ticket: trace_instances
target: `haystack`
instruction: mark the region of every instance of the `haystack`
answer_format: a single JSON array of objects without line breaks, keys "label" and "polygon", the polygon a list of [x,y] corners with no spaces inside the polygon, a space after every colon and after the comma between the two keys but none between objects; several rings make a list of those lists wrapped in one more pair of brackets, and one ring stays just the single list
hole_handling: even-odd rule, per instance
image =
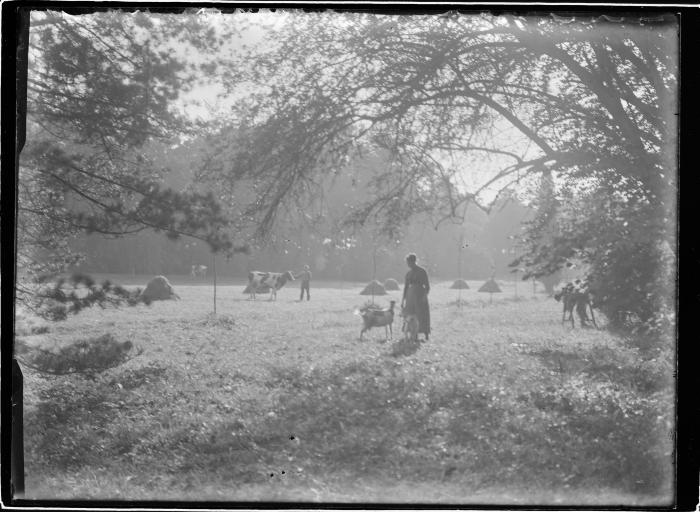
[{"label": "haystack", "polygon": [[452,289],[469,289],[469,287],[466,281],[462,279],[458,279],[449,287]]},{"label": "haystack", "polygon": [[179,295],[174,290],[172,286],[164,276],[156,276],[148,282],[146,288],[141,292],[140,297],[144,301],[148,302],[156,300],[161,300],[180,299]]},{"label": "haystack", "polygon": [[479,289],[478,291],[481,292],[496,293],[500,293],[501,289],[493,278],[491,278],[485,282]]},{"label": "haystack", "polygon": [[393,291],[400,290],[399,284],[398,281],[392,278],[389,278],[385,280],[384,285],[385,290],[389,291]]},{"label": "haystack", "polygon": [[375,280],[369,283],[360,293],[362,295],[386,295],[387,293],[385,288],[379,281]]}]

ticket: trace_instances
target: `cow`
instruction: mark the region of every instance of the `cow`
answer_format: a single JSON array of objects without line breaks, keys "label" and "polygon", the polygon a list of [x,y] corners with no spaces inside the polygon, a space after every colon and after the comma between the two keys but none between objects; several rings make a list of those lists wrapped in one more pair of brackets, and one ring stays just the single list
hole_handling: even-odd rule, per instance
[{"label": "cow", "polygon": [[208,267],[204,265],[192,265],[191,268],[191,276],[194,277],[201,277],[206,276],[207,269]]},{"label": "cow", "polygon": [[276,300],[278,290],[284,286],[286,282],[294,280],[294,274],[290,271],[280,273],[253,271],[248,274],[249,282],[248,287],[250,296],[249,299],[256,300],[256,291],[260,288],[270,287],[270,300]]},{"label": "cow", "polygon": [[568,312],[572,327],[574,327],[573,311],[575,307],[580,320],[581,326],[584,327],[588,326],[587,308],[590,309],[592,323],[597,328],[592,305],[592,293],[587,283],[578,279],[573,282],[567,283],[559,292],[554,295],[555,300],[562,302],[563,308],[562,323],[566,322],[566,315]]}]

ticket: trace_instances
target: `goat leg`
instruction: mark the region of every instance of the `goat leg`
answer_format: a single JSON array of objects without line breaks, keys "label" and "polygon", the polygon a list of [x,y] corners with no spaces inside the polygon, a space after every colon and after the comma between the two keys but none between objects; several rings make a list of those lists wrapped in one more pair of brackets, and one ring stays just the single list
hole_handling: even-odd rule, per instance
[{"label": "goat leg", "polygon": [[592,305],[589,302],[589,306],[591,314],[591,319],[593,324],[596,329],[598,328],[597,324],[595,320],[593,309]]},{"label": "goat leg", "polygon": [[572,328],[576,327],[575,326],[575,321],[573,317],[574,308],[574,304],[572,303],[571,302],[569,309],[569,319],[571,323]]}]

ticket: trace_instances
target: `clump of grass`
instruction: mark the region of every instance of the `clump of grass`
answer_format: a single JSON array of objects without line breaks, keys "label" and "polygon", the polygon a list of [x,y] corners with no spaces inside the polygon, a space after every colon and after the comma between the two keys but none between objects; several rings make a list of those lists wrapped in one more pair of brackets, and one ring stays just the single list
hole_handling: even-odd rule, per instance
[{"label": "clump of grass", "polygon": [[235,319],[231,315],[223,314],[215,314],[212,312],[207,315],[204,319],[199,322],[200,325],[207,327],[221,327],[230,330],[234,328],[236,324]]},{"label": "clump of grass", "polygon": [[135,389],[144,385],[154,383],[160,380],[165,376],[167,369],[156,362],[152,362],[143,367],[135,369],[126,369],[117,376],[113,376],[108,382],[112,385],[129,390]]}]

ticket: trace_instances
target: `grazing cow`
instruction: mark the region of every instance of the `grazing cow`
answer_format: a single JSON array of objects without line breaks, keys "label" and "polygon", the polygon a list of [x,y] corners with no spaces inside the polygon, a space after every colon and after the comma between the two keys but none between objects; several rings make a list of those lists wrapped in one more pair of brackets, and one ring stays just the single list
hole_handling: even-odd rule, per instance
[{"label": "grazing cow", "polygon": [[363,318],[363,327],[360,334],[360,341],[364,333],[373,327],[385,326],[385,334],[387,339],[390,331],[393,338],[393,331],[392,327],[394,316],[394,309],[395,301],[390,301],[390,308],[382,309],[377,306],[371,305],[366,306],[354,312]]},{"label": "grazing cow", "polygon": [[402,311],[403,323],[402,330],[404,333],[404,340],[408,342],[409,341],[414,342],[418,341],[419,320],[417,315],[413,314],[407,314],[405,308]]},{"label": "grazing cow", "polygon": [[206,275],[207,269],[208,267],[204,265],[192,265],[191,269],[191,273],[192,277],[197,277],[201,276],[202,277]]},{"label": "grazing cow", "polygon": [[573,311],[575,307],[582,327],[588,326],[587,306],[590,310],[592,323],[597,328],[592,305],[592,292],[588,287],[587,283],[577,279],[572,283],[567,283],[559,292],[554,295],[555,300],[562,301],[563,309],[562,323],[566,322],[566,314],[569,313],[569,319],[574,328]]},{"label": "grazing cow", "polygon": [[253,271],[249,273],[249,299],[256,300],[256,291],[260,288],[270,287],[270,300],[276,300],[277,292],[288,281],[294,280],[293,272],[289,271],[282,273],[277,273],[267,272]]}]

